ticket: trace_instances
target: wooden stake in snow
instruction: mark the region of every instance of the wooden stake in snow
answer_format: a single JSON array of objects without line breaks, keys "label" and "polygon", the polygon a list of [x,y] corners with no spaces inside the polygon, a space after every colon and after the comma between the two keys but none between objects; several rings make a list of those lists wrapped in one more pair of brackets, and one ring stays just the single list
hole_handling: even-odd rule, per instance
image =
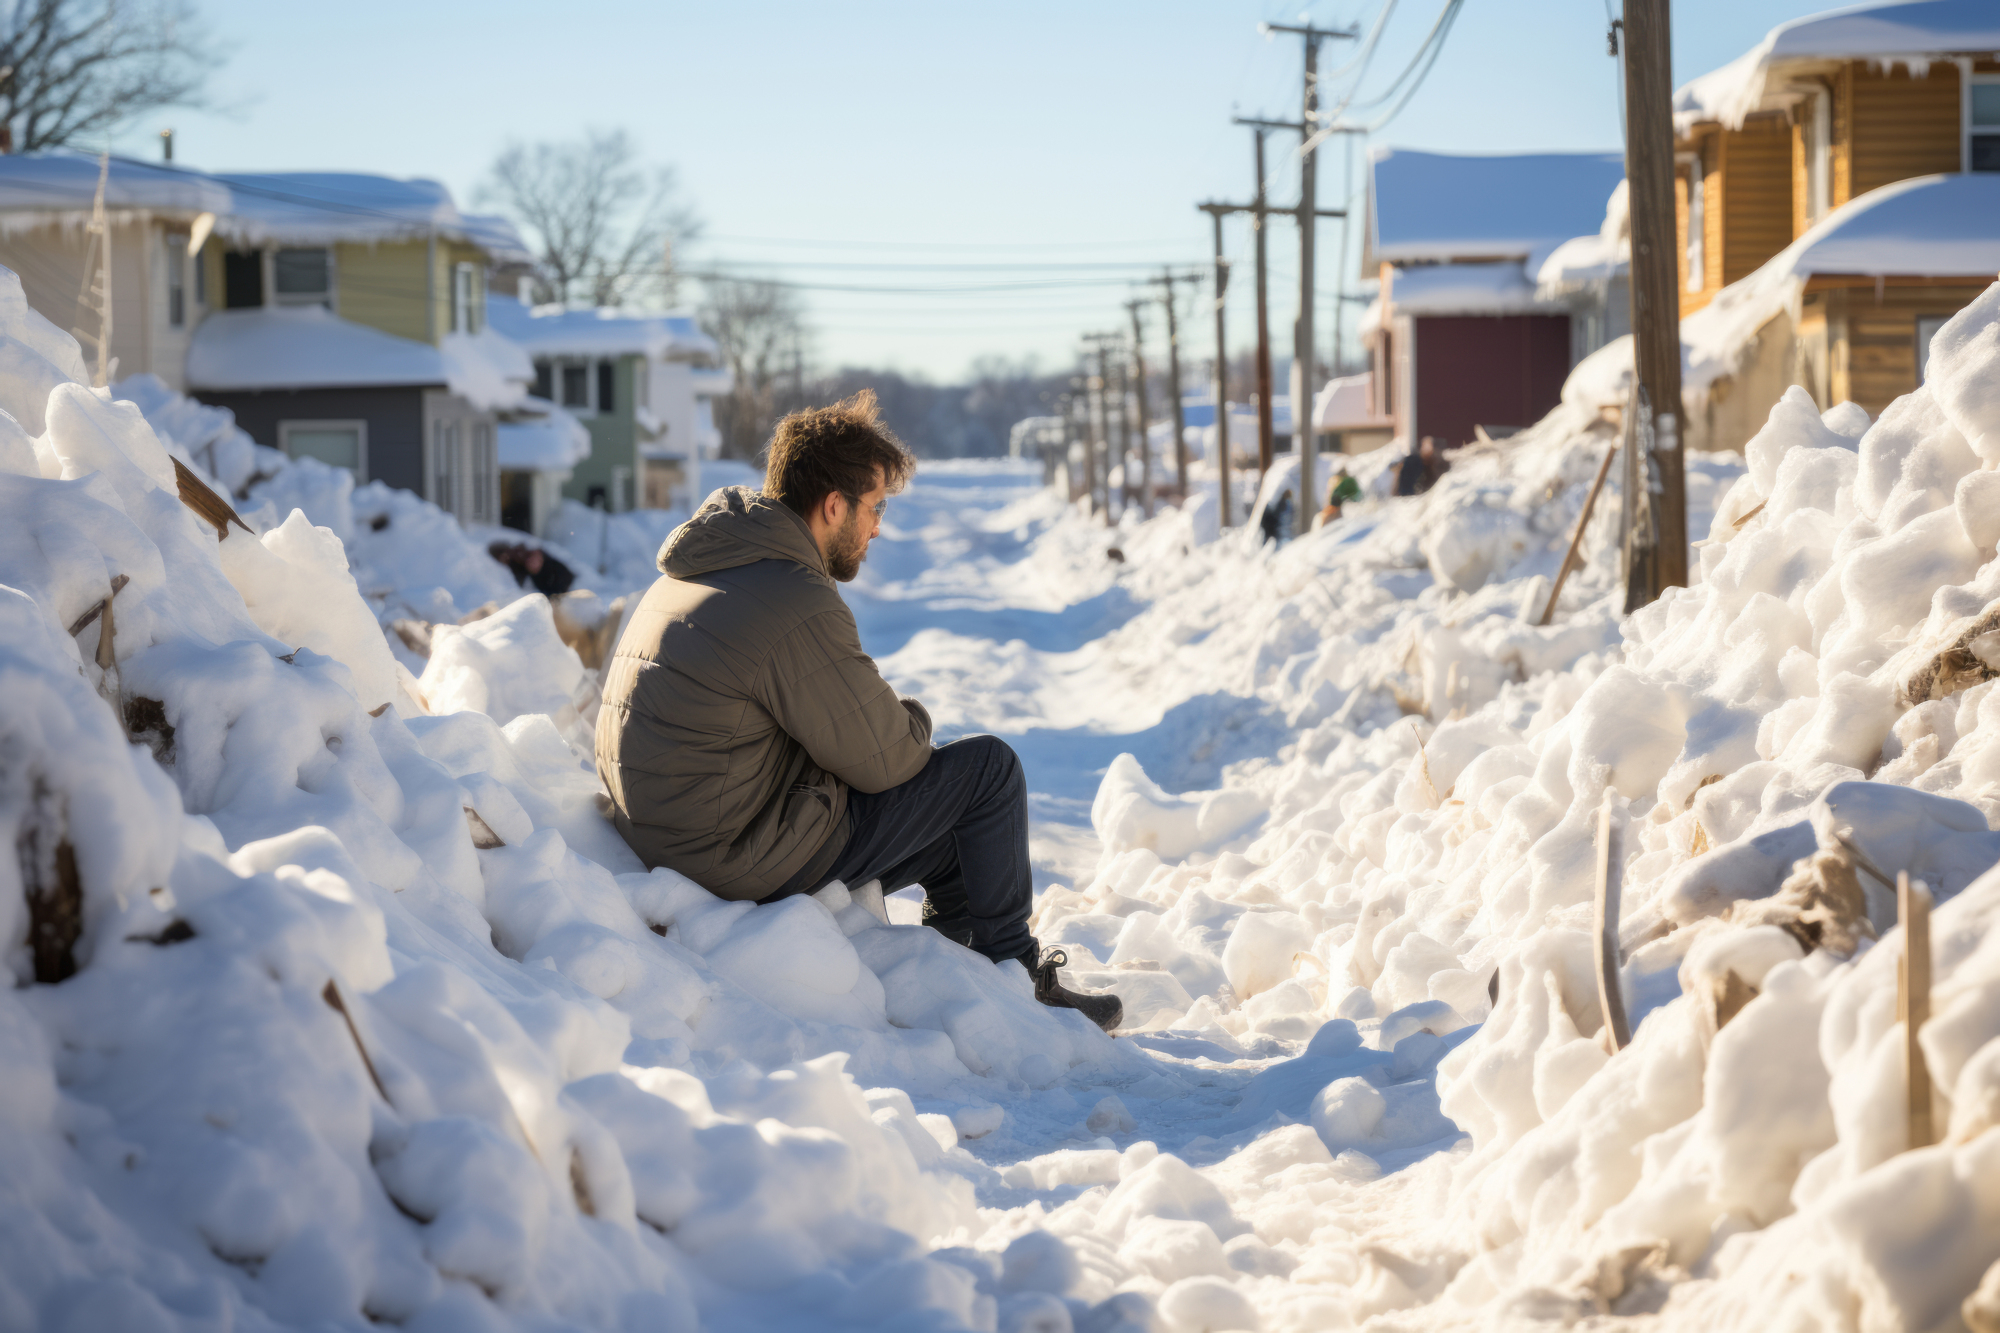
[{"label": "wooden stake in snow", "polygon": [[1631,1035],[1623,998],[1620,971],[1618,933],[1621,905],[1622,858],[1609,790],[1600,812],[1596,849],[1597,855],[1594,925],[1598,945],[1596,956],[1599,996],[1607,1030],[1611,1035],[1614,1052],[1630,1044]]},{"label": "wooden stake in snow", "polygon": [[386,1103],[393,1104],[369,1055],[352,1016],[346,1005],[335,981],[330,978],[322,992],[322,999],[341,1016],[345,1023],[366,1071],[377,1091]]},{"label": "wooden stake in snow", "polygon": [[1547,604],[1538,624],[1544,626],[1551,624],[1561,591],[1576,561],[1581,542],[1613,459],[1618,451],[1615,440],[1609,447],[1588,493],[1578,518],[1573,536],[1554,582]]},{"label": "wooden stake in snow", "polygon": [[1931,1085],[1926,1059],[1918,1037],[1930,1014],[1931,962],[1929,919],[1933,896],[1921,882],[1912,883],[1906,871],[1897,873],[1898,912],[1903,931],[1904,948],[1898,967],[1898,1017],[1904,1032],[1908,1111],[1908,1148],[1928,1147],[1934,1142]]}]

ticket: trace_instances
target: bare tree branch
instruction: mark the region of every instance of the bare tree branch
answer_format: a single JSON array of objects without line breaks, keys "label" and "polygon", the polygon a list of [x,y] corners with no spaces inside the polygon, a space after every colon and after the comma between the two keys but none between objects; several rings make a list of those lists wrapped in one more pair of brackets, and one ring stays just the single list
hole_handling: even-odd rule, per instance
[{"label": "bare tree branch", "polygon": [[220,57],[188,0],[17,0],[0,10],[0,120],[12,133],[15,151],[28,152],[98,139],[139,115],[171,106],[205,105],[204,83]]},{"label": "bare tree branch", "polygon": [[540,300],[613,306],[651,299],[671,303],[675,296],[665,264],[667,241],[692,239],[700,227],[693,210],[680,202],[672,169],[640,167],[635,146],[624,131],[592,130],[577,141],[510,145],[496,161],[477,196],[482,203],[500,207],[531,232],[540,252],[535,296]]},{"label": "bare tree branch", "polygon": [[704,283],[706,298],[701,311],[701,326],[719,345],[733,377],[733,389],[718,412],[724,455],[751,461],[762,449],[777,418],[781,376],[793,365],[806,331],[796,290],[769,281],[711,279]]}]

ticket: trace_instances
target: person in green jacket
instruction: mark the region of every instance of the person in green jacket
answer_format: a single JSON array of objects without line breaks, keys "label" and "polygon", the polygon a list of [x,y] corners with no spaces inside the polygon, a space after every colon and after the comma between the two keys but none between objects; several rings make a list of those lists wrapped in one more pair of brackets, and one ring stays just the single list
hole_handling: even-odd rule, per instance
[{"label": "person in green jacket", "polygon": [[926,893],[926,924],[999,964],[1019,960],[1043,1003],[1077,1009],[1109,1031],[1123,1015],[1116,996],[1071,992],[1056,979],[1062,951],[1044,956],[1027,923],[1032,904],[1025,776],[1016,753],[997,736],[971,736],[933,747],[931,718],[919,700],[897,694],[862,649],[856,623],[837,586],[856,577],[889,500],[915,470],[915,460],[880,420],[872,391],[833,406],[793,414],[777,424],[762,486],[718,489],[661,547],[658,579],[636,607],[607,669],[595,741],[597,766],[619,831],[648,866],[669,866],[724,899],[766,901],[814,891],[836,879],[854,887],[879,879],[886,893],[919,883]]},{"label": "person in green jacket", "polygon": [[1313,526],[1317,528],[1340,518],[1345,503],[1362,498],[1363,493],[1358,483],[1343,464],[1330,482],[1327,503],[1317,516]]}]

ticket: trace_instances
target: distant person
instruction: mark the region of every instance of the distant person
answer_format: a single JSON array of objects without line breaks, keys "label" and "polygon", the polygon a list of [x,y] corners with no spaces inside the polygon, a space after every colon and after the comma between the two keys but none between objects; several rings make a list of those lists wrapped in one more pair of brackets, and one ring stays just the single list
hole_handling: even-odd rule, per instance
[{"label": "distant person", "polygon": [[1399,496],[1411,496],[1425,493],[1449,467],[1434,436],[1424,436],[1419,447],[1406,455],[1399,463],[1395,493]]},{"label": "distant person", "polygon": [[1338,470],[1330,485],[1326,504],[1315,518],[1312,526],[1316,529],[1339,519],[1342,515],[1344,504],[1362,498],[1362,490],[1343,464]]},{"label": "distant person", "polygon": [[489,554],[509,569],[520,587],[532,582],[538,591],[550,597],[570,591],[575,579],[574,571],[564,563],[539,548],[520,543],[494,542],[489,547]]},{"label": "distant person", "polygon": [[768,901],[816,890],[836,879],[854,887],[879,879],[885,892],[922,884],[926,924],[997,963],[1017,960],[1028,970],[1042,1004],[1076,1009],[1108,1031],[1123,1017],[1117,996],[1074,992],[1059,984],[1060,950],[1043,957],[1027,923],[1033,891],[1027,836],[1027,787],[1020,761],[1005,741],[982,734],[933,748],[931,719],[920,701],[897,695],[861,648],[856,622],[836,586],[856,577],[889,499],[913,473],[916,461],[879,419],[874,393],[865,391],[835,406],[793,413],[775,427],[761,492],[744,486],[720,489],[662,545],[659,578],[636,607],[607,672],[596,735],[597,769],[615,807],[614,825],[648,866],[669,866],[725,899]]},{"label": "distant person", "polygon": [[1287,489],[1281,492],[1277,500],[1265,506],[1259,521],[1264,539],[1276,545],[1280,545],[1292,536],[1292,492]]}]

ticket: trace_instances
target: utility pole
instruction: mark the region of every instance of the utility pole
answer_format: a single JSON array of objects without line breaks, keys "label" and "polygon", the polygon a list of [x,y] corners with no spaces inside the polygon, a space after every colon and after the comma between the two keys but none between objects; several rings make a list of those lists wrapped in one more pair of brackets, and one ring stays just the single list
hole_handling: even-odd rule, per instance
[{"label": "utility pole", "polygon": [[[1117,424],[1113,437],[1116,443],[1119,477],[1118,516],[1120,520],[1131,504],[1132,490],[1130,447],[1130,423],[1128,409],[1127,365],[1123,357],[1119,356],[1114,360],[1117,370],[1117,386],[1114,400]],[[1107,458],[1107,498],[1110,466]],[[1113,334],[1113,345],[1119,340]]]},{"label": "utility pole", "polygon": [[[1100,473],[1102,478],[1103,518],[1106,524],[1110,524],[1110,415],[1109,396],[1111,388],[1108,348],[1116,335],[1105,333],[1087,334],[1083,340],[1095,348],[1099,373],[1093,378],[1097,389],[1097,411],[1091,419],[1092,435],[1088,473],[1090,478],[1093,510],[1098,507],[1098,484]],[[1102,468],[1099,467],[1098,451],[1100,440],[1103,445]]]},{"label": "utility pole", "polygon": [[1173,403],[1174,438],[1177,484],[1183,504],[1189,495],[1184,406],[1182,400],[1182,383],[1178,351],[1177,318],[1174,289],[1176,283],[1198,284],[1200,278],[1194,274],[1175,275],[1164,268],[1161,276],[1151,281],[1162,285],[1167,324],[1170,380]]},{"label": "utility pole", "polygon": [[1141,313],[1147,302],[1144,298],[1136,298],[1126,303],[1133,329],[1133,357],[1136,379],[1136,406],[1138,443],[1141,457],[1141,475],[1142,513],[1147,520],[1153,517],[1154,506],[1148,414],[1146,404],[1146,369],[1143,353],[1143,333]]},{"label": "utility pole", "polygon": [[1237,123],[1253,128],[1255,175],[1252,220],[1254,241],[1256,304],[1256,380],[1260,479],[1271,467],[1274,455],[1271,351],[1269,338],[1266,221],[1268,209],[1264,147],[1265,134],[1273,127],[1290,128],[1294,126],[1237,117]]},{"label": "utility pole", "polygon": [[1318,96],[1317,58],[1321,41],[1327,39],[1356,40],[1358,28],[1338,30],[1266,24],[1263,30],[1300,35],[1304,42],[1303,103],[1301,121],[1301,185],[1298,209],[1300,240],[1300,298],[1291,386],[1295,447],[1300,459],[1298,514],[1303,517],[1320,507],[1313,476],[1315,441],[1312,418],[1315,353],[1314,326],[1315,283],[1314,270],[1316,219],[1316,145],[1313,137],[1317,128]]},{"label": "utility pole", "polygon": [[1228,266],[1224,253],[1222,230],[1223,217],[1231,210],[1228,206],[1211,204],[1201,206],[1211,216],[1214,233],[1214,287],[1215,349],[1214,396],[1219,477],[1220,523],[1224,530],[1233,527],[1230,444],[1226,395],[1227,354],[1226,348],[1225,296],[1228,277]]},{"label": "utility pole", "polygon": [[1625,492],[1627,543],[1627,613],[1656,600],[1667,587],[1686,586],[1688,578],[1677,269],[1668,0],[1624,0],[1623,30],[1627,136],[1626,175],[1630,189],[1636,430],[1629,429],[1628,482]]},{"label": "utility pole", "polygon": [[[1271,406],[1271,372],[1262,261],[1263,251],[1263,232],[1257,232],[1258,267],[1259,381],[1259,452],[1260,484],[1273,462]],[[1261,170],[1259,197],[1249,204],[1204,203],[1196,207],[1216,218],[1216,254],[1221,257],[1220,218],[1227,213],[1247,213],[1259,227],[1265,218],[1274,214],[1304,217],[1296,207],[1273,207],[1261,200]],[[1299,129],[1299,125],[1279,122],[1239,120],[1240,123],[1267,128]],[[1346,218],[1345,210],[1315,209],[1315,217]],[[1226,366],[1217,382],[1226,386]],[[1218,412],[1226,405],[1226,398],[1218,397]],[[1261,161],[1261,135],[1259,145]]]}]

